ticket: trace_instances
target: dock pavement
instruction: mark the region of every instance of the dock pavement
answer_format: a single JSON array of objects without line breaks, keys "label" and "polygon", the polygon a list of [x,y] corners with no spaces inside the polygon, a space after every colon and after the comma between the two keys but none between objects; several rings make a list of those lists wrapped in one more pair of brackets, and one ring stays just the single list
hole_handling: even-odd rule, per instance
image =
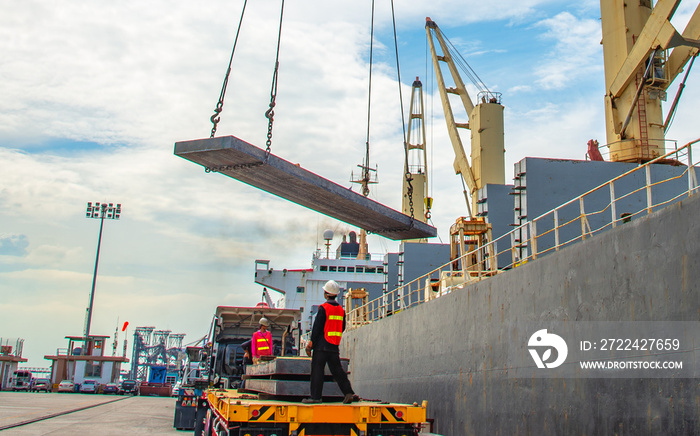
[{"label": "dock pavement", "polygon": [[0,436],[21,435],[49,435],[56,436],[67,435],[74,436],[87,434],[111,436],[115,435],[191,435],[192,431],[178,431],[173,428],[174,413],[176,399],[163,397],[106,395],[97,394],[8,392],[2,391],[0,395]]}]

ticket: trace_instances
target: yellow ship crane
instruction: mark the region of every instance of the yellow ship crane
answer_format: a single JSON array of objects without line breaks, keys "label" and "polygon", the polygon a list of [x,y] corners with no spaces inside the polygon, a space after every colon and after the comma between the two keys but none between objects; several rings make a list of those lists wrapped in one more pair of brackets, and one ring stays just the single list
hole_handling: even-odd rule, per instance
[{"label": "yellow ship crane", "polygon": [[[504,146],[503,107],[500,103],[501,93],[491,92],[466,63],[456,50],[450,45],[435,22],[428,17],[426,21],[426,31],[448,131],[455,155],[454,168],[456,173],[461,175],[468,189],[467,207],[471,218],[475,215],[478,190],[487,183],[504,184],[505,180],[504,157]],[[469,75],[479,92],[475,106],[458,71],[455,59],[471,71]],[[456,123],[449,94],[458,95],[468,118],[468,123]],[[471,165],[466,155],[458,129],[468,129],[471,133]],[[446,63],[454,83],[454,87],[447,88],[441,65]],[[439,44],[442,54],[437,53],[435,39]]]},{"label": "yellow ship crane", "polygon": [[645,162],[665,154],[665,132],[675,109],[675,101],[664,123],[661,101],[666,99],[666,91],[675,78],[682,72],[688,61],[698,53],[700,33],[700,5],[695,11],[681,35],[670,22],[681,1],[677,0],[658,0],[653,8],[651,0],[642,0],[631,2],[624,0],[601,0],[602,41],[603,45],[606,89],[605,108],[607,140],[612,161],[633,162]]},{"label": "yellow ship crane", "polygon": [[[456,173],[461,175],[466,187],[464,191],[469,217],[459,217],[450,229],[451,258],[454,262],[452,271],[441,276],[441,286],[452,286],[472,280],[476,280],[497,273],[497,262],[492,244],[485,245],[487,241],[491,241],[491,225],[482,218],[475,218],[478,191],[487,184],[505,184],[504,134],[503,111],[500,93],[490,91],[442,33],[436,23],[427,17],[425,26],[435,73],[449,135],[455,156],[453,165]],[[458,95],[468,119],[467,123],[456,123],[449,94]],[[457,63],[462,67],[478,91],[476,106],[470,96],[457,68]],[[470,161],[466,156],[459,129],[468,129],[471,133],[471,146]],[[442,64],[446,64],[453,80],[454,86],[448,88],[442,70]],[[436,39],[441,51],[439,55],[436,46]],[[476,247],[482,247],[478,252]]]}]

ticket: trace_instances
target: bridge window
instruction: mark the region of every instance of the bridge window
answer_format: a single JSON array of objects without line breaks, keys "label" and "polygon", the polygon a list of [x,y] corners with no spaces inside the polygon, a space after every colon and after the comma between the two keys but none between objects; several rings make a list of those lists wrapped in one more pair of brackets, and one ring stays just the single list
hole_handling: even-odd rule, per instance
[{"label": "bridge window", "polygon": [[95,377],[102,378],[102,362],[87,361],[85,369],[85,377]]}]

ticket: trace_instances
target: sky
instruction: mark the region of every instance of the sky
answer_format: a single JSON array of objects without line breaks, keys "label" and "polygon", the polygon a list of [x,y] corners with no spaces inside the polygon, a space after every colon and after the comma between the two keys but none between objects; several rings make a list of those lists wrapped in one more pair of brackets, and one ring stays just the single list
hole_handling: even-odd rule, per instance
[{"label": "sky", "polygon": [[[23,338],[26,366],[49,367],[45,357],[68,345],[65,336],[81,336],[91,289],[100,222],[85,217],[86,202],[122,203],[122,219],[104,222],[91,333],[111,336],[127,320],[130,357],[134,326],[150,326],[186,335],[185,344],[205,336],[217,305],[253,306],[261,300],[261,287],[253,283],[255,259],[268,259],[274,269],[308,268],[325,229],[335,230],[337,246],[343,234],[355,228],[203,168],[173,155],[174,142],[208,137],[244,1],[212,0],[203,7],[191,2],[153,1],[90,2],[66,0],[60,2],[0,0],[0,289],[0,339]],[[406,114],[413,80],[418,75],[424,83],[432,220],[440,237],[433,242],[448,242],[449,224],[467,213],[460,180],[452,168],[453,157],[427,51],[425,17],[431,17],[492,91],[501,92],[505,113],[506,177],[511,178],[514,163],[528,156],[584,159],[589,138],[605,143],[603,103],[604,88],[599,2],[590,0],[394,1],[401,81],[398,86],[390,1],[378,0],[375,12],[370,131],[370,163],[377,166],[379,183],[369,197],[400,211],[403,158],[400,88]],[[340,0],[331,2],[285,2],[272,153],[349,188],[351,174],[364,159],[367,125],[371,1]],[[217,136],[233,135],[263,148],[281,2],[265,0],[248,3],[234,59]],[[693,70],[668,138],[682,145],[700,136],[693,128],[694,106],[700,96],[698,72]],[[369,251],[377,258],[397,250],[398,243],[371,234]],[[698,2],[683,2],[673,22],[681,32]],[[673,84],[667,101],[672,102],[677,84]]]}]

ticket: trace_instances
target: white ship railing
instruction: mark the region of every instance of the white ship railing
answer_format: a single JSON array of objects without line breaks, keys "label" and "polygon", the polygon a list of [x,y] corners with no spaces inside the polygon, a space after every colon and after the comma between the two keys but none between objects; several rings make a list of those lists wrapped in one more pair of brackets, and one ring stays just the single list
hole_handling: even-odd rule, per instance
[{"label": "white ship railing", "polygon": [[[695,169],[700,163],[693,158],[693,145],[700,142],[699,138],[671,152],[638,166],[583,194],[515,228],[510,232],[459,257],[460,264],[464,264],[466,256],[482,259],[481,268],[475,271],[467,271],[467,275],[460,269],[455,269],[456,261],[449,262],[367,303],[349,310],[347,328],[352,329],[431,300],[475,282],[502,272],[515,268],[550,252],[559,250],[563,247],[586,239],[600,232],[619,226],[692,195],[699,190]],[[660,180],[655,180],[651,164],[675,162],[675,167],[685,169]],[[506,259],[507,264],[493,268],[488,259],[500,263]],[[628,192],[622,192],[621,186],[638,185]],[[509,248],[498,251],[498,245],[508,245],[505,241],[510,241]],[[496,255],[490,258],[484,254],[490,251]],[[593,202],[599,209],[591,210]],[[630,208],[632,203],[637,203],[638,207]],[[660,189],[665,183],[668,189]],[[601,200],[605,207],[600,208]]]}]

